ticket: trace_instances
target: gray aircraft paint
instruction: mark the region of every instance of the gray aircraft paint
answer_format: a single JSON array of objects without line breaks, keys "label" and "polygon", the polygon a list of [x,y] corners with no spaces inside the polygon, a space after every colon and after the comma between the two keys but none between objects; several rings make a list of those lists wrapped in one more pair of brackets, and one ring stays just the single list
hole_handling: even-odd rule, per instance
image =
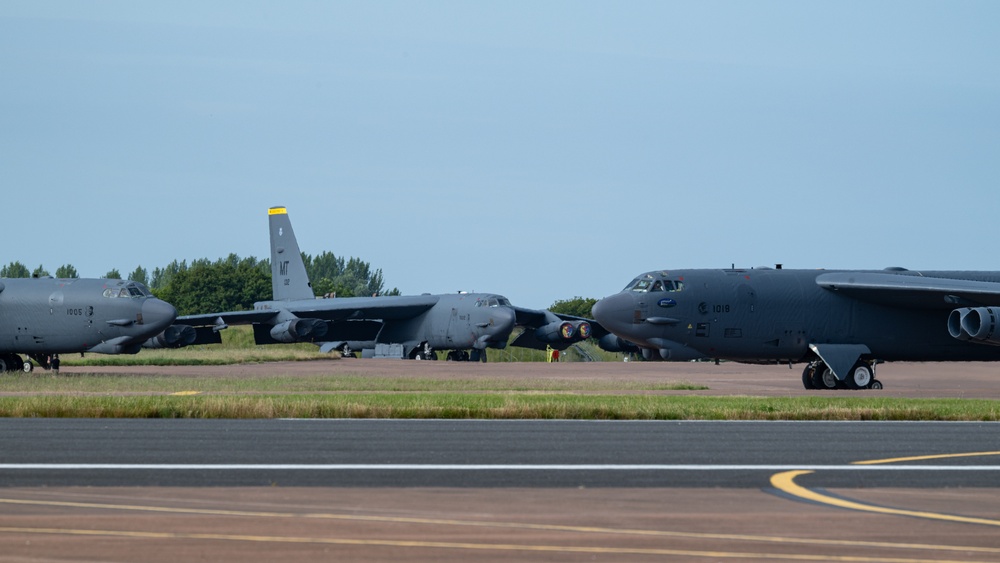
[{"label": "gray aircraft paint", "polygon": [[38,364],[48,367],[48,358],[59,354],[92,352],[108,354],[137,353],[143,342],[167,329],[176,316],[176,310],[169,304],[152,296],[142,284],[126,280],[102,279],[59,279],[45,278],[10,278],[0,280],[0,361],[5,369],[26,365],[20,354],[30,355]]},{"label": "gray aircraft paint", "polygon": [[753,363],[810,362],[811,369],[830,370],[836,379],[828,379],[825,386],[840,381],[856,387],[850,377],[857,366],[867,364],[873,371],[875,361],[1000,361],[1000,310],[991,307],[1000,303],[1000,272],[910,271],[897,268],[877,271],[763,269],[674,270],[649,272],[636,277],[622,292],[602,299],[592,308],[595,318],[616,337],[637,345],[648,359],[680,360],[714,358]]},{"label": "gray aircraft paint", "polygon": [[489,293],[464,293],[433,295],[332,298],[315,298],[290,220],[284,206],[268,209],[271,255],[273,300],[255,303],[253,311],[211,313],[179,317],[176,322],[202,328],[213,327],[216,333],[211,338],[200,332],[196,343],[219,342],[217,331],[233,324],[252,324],[257,344],[314,342],[324,351],[340,350],[344,351],[371,350],[381,344],[402,346],[402,356],[409,358],[435,358],[434,350],[455,351],[448,357],[458,359],[468,357],[485,360],[485,348],[504,348],[515,326],[522,326],[526,329],[515,341],[516,345],[544,349],[547,345],[561,350],[589,336],[592,329],[588,320],[537,310],[514,307],[501,295]]}]

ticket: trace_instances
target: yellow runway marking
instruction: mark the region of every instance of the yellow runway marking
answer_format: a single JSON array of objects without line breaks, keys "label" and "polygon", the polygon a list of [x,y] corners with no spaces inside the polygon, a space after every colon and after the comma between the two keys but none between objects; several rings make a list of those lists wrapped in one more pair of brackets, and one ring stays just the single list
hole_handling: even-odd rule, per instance
[{"label": "yellow runway marking", "polygon": [[[892,508],[866,504],[822,494],[796,484],[793,480],[799,476],[814,473],[810,470],[780,472],[772,476],[770,480],[773,487],[785,493],[795,497],[827,505],[848,509],[874,513],[921,518],[935,520],[993,526],[1000,526],[1000,520],[944,514],[931,512]],[[854,462],[855,465],[870,465],[909,461],[1000,455],[1000,451],[978,452],[952,454],[942,454],[885,459]]]},{"label": "yellow runway marking", "polygon": [[179,392],[172,393],[169,395],[174,396],[187,396],[198,395],[202,393],[199,391],[181,391]]},{"label": "yellow runway marking", "polygon": [[228,541],[340,545],[395,547],[412,547],[498,551],[518,551],[605,554],[668,555],[678,556],[735,559],[754,559],[808,561],[837,561],[863,563],[968,563],[968,559],[954,560],[937,560],[849,556],[833,556],[821,554],[792,554],[683,550],[648,548],[629,548],[512,544],[497,544],[392,540],[380,540],[242,535],[156,532],[46,528],[0,527],[0,533],[15,533],[136,538],[145,539],[221,540]]},{"label": "yellow runway marking", "polygon": [[872,460],[853,462],[854,465],[871,465],[901,462],[920,461],[936,459],[943,459],[967,457],[976,457],[1000,455],[1000,451],[993,451],[991,452],[976,452],[952,454],[942,454],[918,456],[894,458],[879,460]]},{"label": "yellow runway marking", "polygon": [[792,545],[796,544],[915,550],[955,551],[1000,554],[1000,549],[983,547],[847,540],[838,540],[731,534],[702,533],[636,529],[488,521],[378,516],[325,513],[297,513],[168,507],[22,499],[0,499],[0,504],[42,506],[182,514],[241,517],[318,519],[371,522],[416,524],[553,531],[570,533],[620,535],[757,542]]}]

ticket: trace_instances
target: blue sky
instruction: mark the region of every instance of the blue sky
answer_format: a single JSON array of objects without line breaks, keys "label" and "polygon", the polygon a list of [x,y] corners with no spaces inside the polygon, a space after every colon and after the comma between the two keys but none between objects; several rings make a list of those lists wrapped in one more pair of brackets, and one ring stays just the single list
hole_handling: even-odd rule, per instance
[{"label": "blue sky", "polygon": [[1000,259],[987,250],[997,238],[1000,210],[1000,4],[996,2],[570,2],[4,2],[0,9],[0,183],[4,199],[0,260],[54,269],[69,262],[84,276],[165,266],[170,260],[268,255],[266,208],[286,205],[304,251],[362,257],[405,294],[471,290],[500,292],[519,305],[540,308],[573,296],[600,297],[616,292],[639,272],[658,269],[784,264],[788,268],[1000,269]]}]

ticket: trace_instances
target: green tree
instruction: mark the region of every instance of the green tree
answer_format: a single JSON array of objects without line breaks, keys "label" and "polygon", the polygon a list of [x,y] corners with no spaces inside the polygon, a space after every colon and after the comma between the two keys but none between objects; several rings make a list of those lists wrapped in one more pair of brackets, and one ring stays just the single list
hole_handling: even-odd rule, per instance
[{"label": "green tree", "polygon": [[32,272],[31,276],[37,278],[50,276],[50,274],[41,264]]},{"label": "green tree", "polygon": [[27,278],[31,276],[31,273],[25,265],[19,261],[15,261],[0,269],[0,277],[9,278]]},{"label": "green tree", "polygon": [[271,295],[271,281],[269,263],[252,257],[241,259],[232,253],[229,257],[212,262],[206,259],[194,260],[189,267],[179,269],[171,275],[170,282],[158,290],[157,296],[173,304],[181,315],[228,311],[251,310],[255,301],[268,300]]},{"label": "green tree", "polygon": [[144,285],[149,285],[149,278],[147,270],[138,265],[135,270],[129,275],[128,279],[137,282],[141,283]]},{"label": "green tree", "polygon": [[587,318],[592,318],[592,307],[598,300],[593,298],[574,297],[568,300],[558,300],[549,307],[550,312],[577,316]]},{"label": "green tree", "polygon": [[55,277],[62,279],[79,278],[79,275],[75,267],[69,264],[58,267],[55,273]]},{"label": "green tree", "polygon": [[188,266],[186,260],[179,262],[176,259],[164,268],[155,268],[150,279],[150,288],[155,290],[163,288],[169,284],[173,277],[179,272],[187,270]]},{"label": "green tree", "polygon": [[118,279],[118,280],[122,279],[119,270],[116,268],[114,268],[108,272],[104,276],[104,278],[109,279]]}]

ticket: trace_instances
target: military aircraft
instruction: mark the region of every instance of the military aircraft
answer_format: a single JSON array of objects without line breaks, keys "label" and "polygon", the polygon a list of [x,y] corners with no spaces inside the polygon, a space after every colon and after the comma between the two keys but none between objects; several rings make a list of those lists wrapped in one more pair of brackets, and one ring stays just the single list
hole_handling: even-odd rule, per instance
[{"label": "military aircraft", "polygon": [[[515,325],[526,329],[514,340],[513,345],[543,349],[547,346],[561,350],[591,336],[592,329],[589,320],[546,311],[515,307],[503,296],[490,293],[463,293],[432,295],[335,298],[316,298],[285,207],[273,207],[268,210],[270,235],[273,300],[255,303],[252,311],[210,313],[177,317],[177,323],[195,327],[200,331],[194,343],[221,342],[218,331],[235,324],[252,324],[256,344],[313,342],[324,352],[337,350],[346,356],[352,356],[360,349],[363,357],[388,357],[437,360],[436,350],[447,350],[446,360],[486,361],[486,348],[505,348]],[[210,326],[212,335],[203,331]]]},{"label": "military aircraft", "polygon": [[137,353],[145,340],[164,334],[176,316],[176,311],[172,305],[154,297],[144,285],[133,281],[110,279],[59,279],[44,277],[40,278],[14,278],[0,279],[0,372],[20,370],[31,372],[34,364],[20,355],[24,353],[45,369],[59,369],[59,354],[88,352],[108,354]]},{"label": "military aircraft", "polygon": [[592,314],[613,336],[638,345],[646,359],[662,360],[722,359],[748,363],[807,363],[801,378],[805,389],[862,388],[882,389],[882,383],[874,377],[876,364],[883,361],[1000,361],[1000,272],[912,271],[901,268],[871,271],[801,270],[783,269],[779,265],[770,269],[705,269],[654,271],[637,276],[619,293],[597,301]]}]

